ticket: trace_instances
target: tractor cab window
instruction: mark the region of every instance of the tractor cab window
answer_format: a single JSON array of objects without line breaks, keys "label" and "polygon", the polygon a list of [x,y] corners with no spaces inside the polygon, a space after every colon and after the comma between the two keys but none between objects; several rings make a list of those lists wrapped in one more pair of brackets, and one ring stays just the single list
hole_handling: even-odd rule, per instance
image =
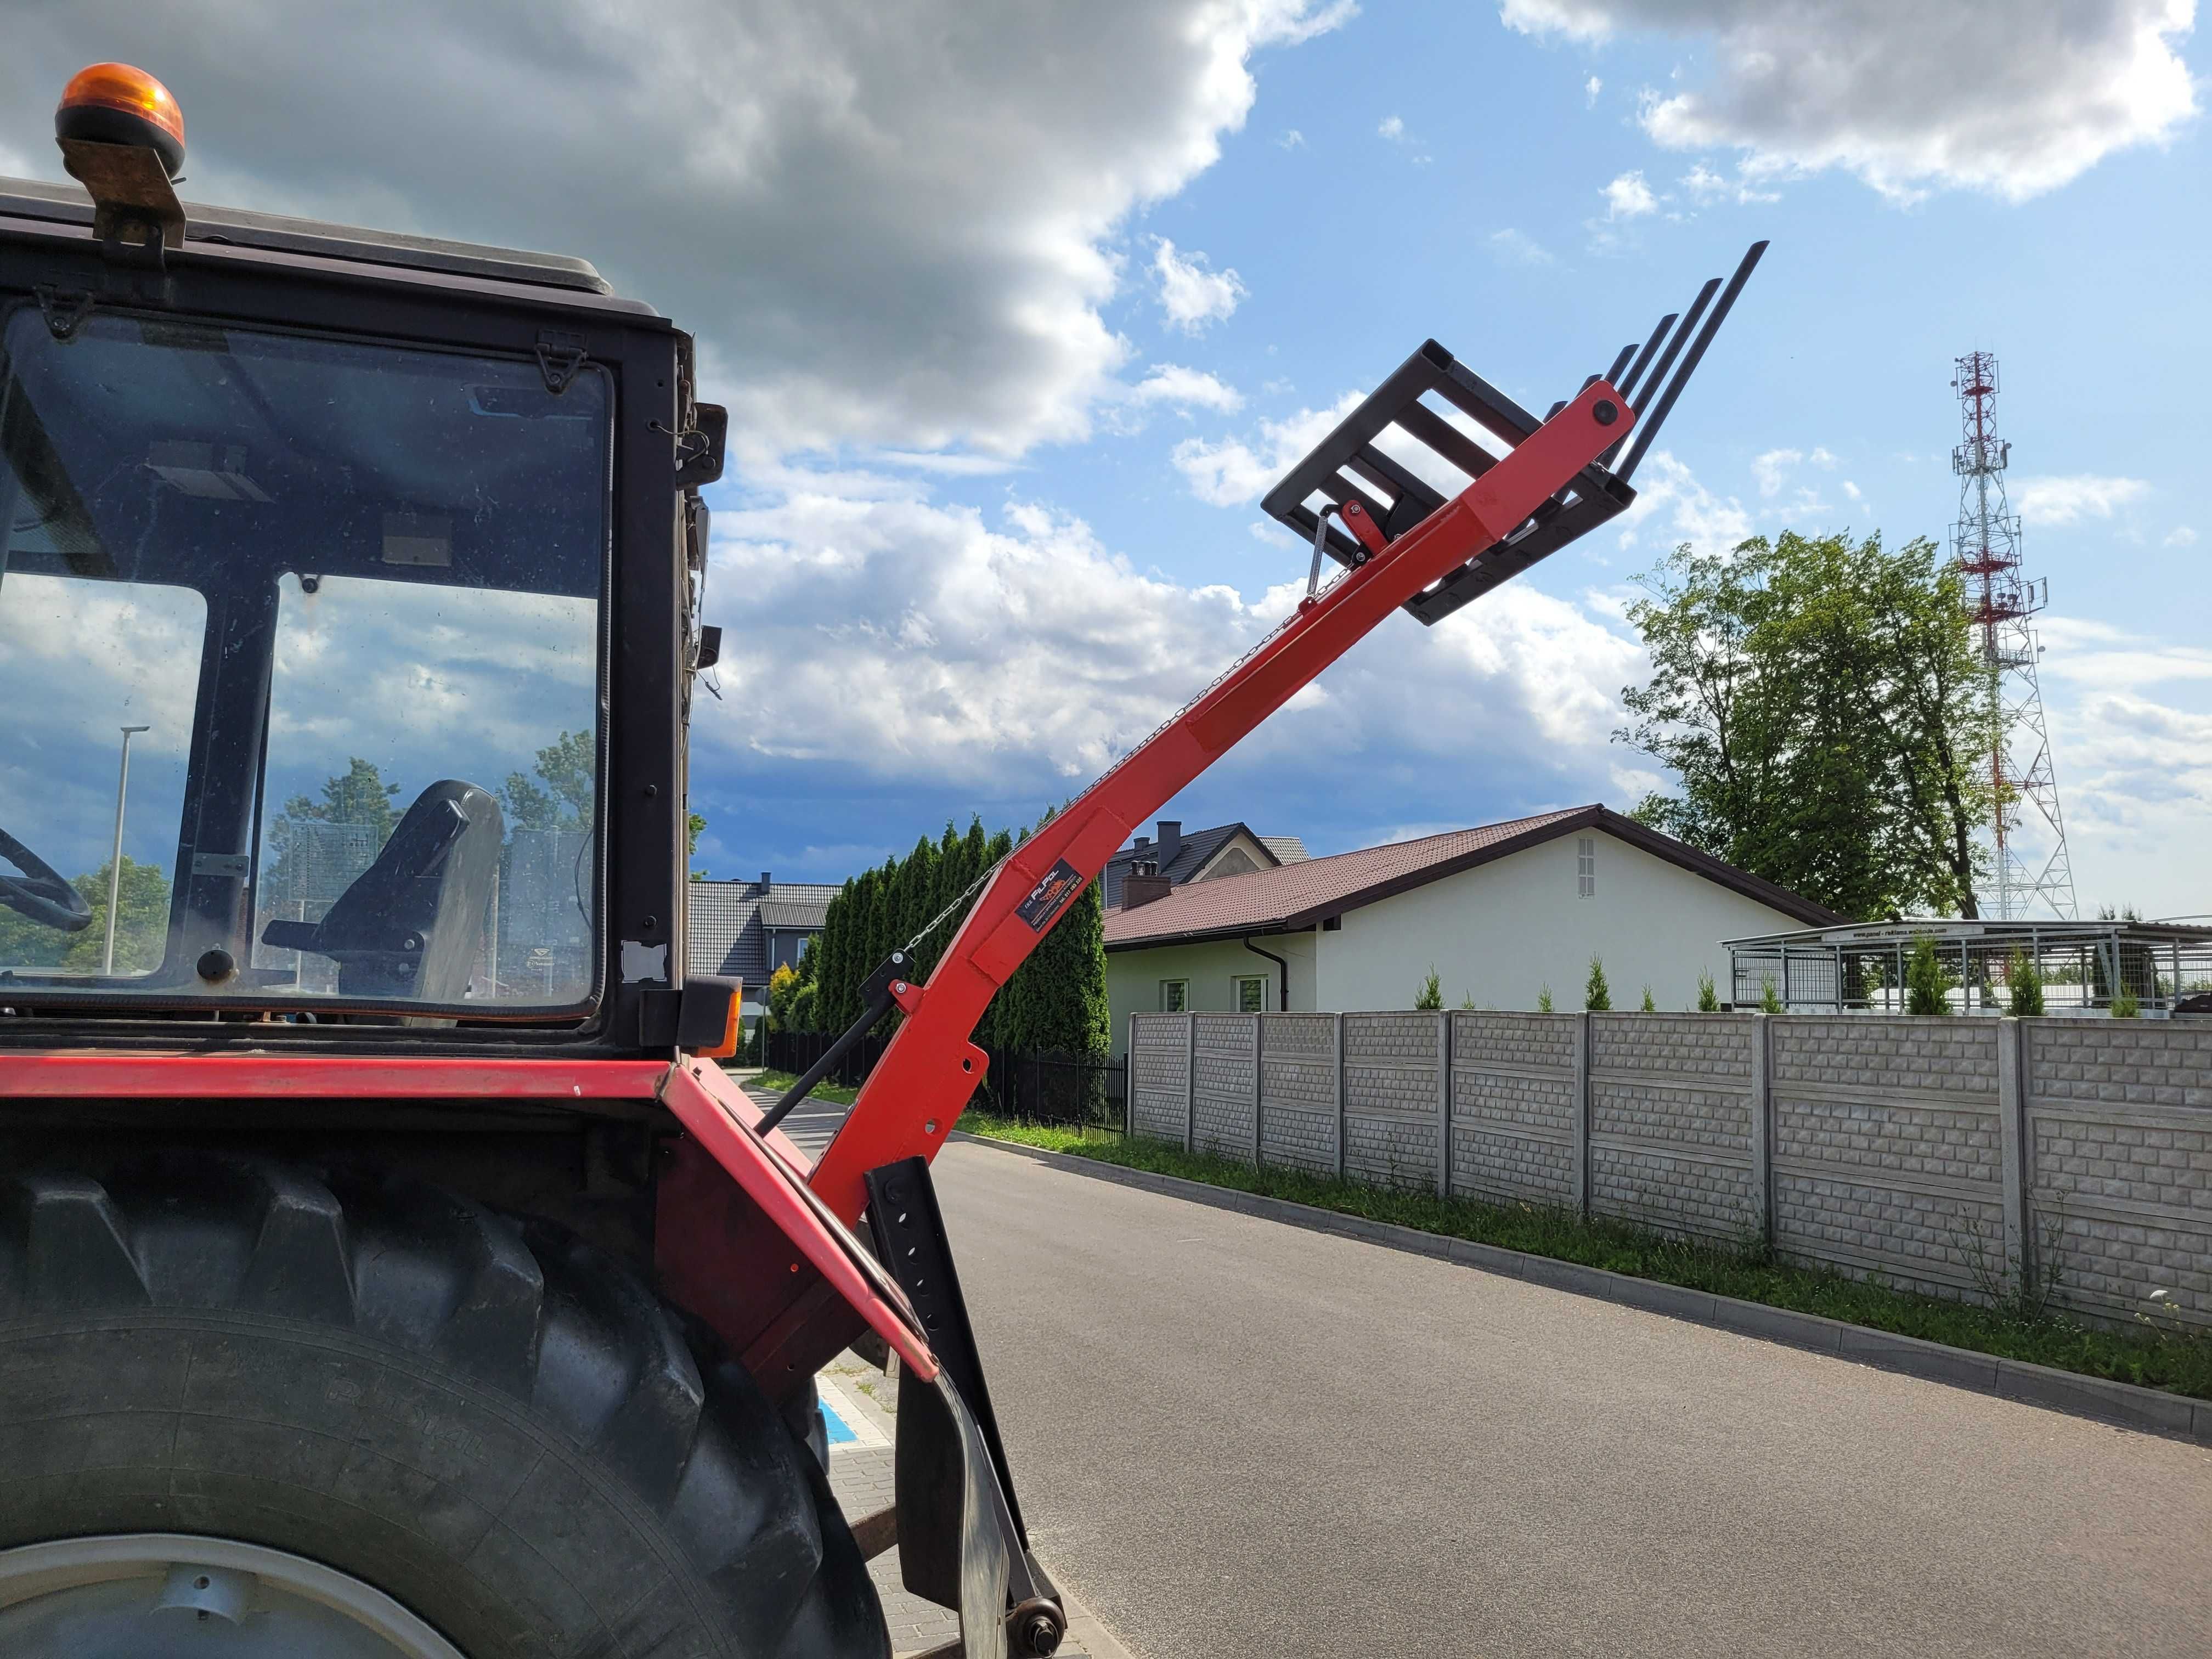
[{"label": "tractor cab window", "polygon": [[246,1001],[275,1009],[382,1006],[463,1017],[574,1010],[595,983],[602,591],[606,564],[611,387],[588,368],[555,394],[537,362],[98,312],[58,335],[34,305],[0,325],[0,1004]]}]

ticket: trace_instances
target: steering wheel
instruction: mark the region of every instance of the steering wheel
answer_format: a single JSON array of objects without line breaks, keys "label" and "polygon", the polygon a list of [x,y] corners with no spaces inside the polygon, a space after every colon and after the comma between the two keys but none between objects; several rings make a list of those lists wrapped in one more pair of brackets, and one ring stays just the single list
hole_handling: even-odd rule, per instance
[{"label": "steering wheel", "polygon": [[0,856],[26,872],[21,877],[0,872],[0,904],[45,926],[68,933],[81,932],[88,926],[94,915],[90,904],[71,883],[5,831],[0,830]]}]

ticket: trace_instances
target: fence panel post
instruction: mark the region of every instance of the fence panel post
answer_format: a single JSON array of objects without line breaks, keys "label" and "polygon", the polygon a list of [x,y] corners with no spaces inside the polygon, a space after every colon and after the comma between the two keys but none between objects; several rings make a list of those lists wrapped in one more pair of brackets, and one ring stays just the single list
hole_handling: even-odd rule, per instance
[{"label": "fence panel post", "polygon": [[1771,1077],[1771,1017],[1762,1013],[1751,1015],[1748,1107],[1753,1185],[1758,1226],[1762,1240],[1771,1248],[1775,1239],[1773,1175],[1773,1121]]},{"label": "fence panel post", "polygon": [[1572,1175],[1576,1207],[1582,1217],[1587,1220],[1592,1212],[1590,1146],[1591,1091],[1589,1073],[1590,1061],[1591,1014],[1586,1011],[1576,1014],[1571,1042],[1572,1153]]},{"label": "fence panel post", "polygon": [[1134,1129],[1133,1063],[1135,1047],[1137,1014],[1133,1010],[1128,1019],[1128,1037],[1124,1056],[1124,1139],[1133,1137]]},{"label": "fence panel post", "polygon": [[2033,1233],[2027,1209],[2032,1186],[2027,1177],[2029,1151],[2027,1112],[2026,1021],[2008,1015],[2000,1020],[1996,1072],[2005,1267],[2010,1284],[2023,1294],[2028,1287],[2027,1273],[2041,1269],[2030,1262],[2028,1242]]},{"label": "fence panel post", "polygon": [[1437,1068],[1437,1192],[1441,1198],[1450,1196],[1451,1156],[1451,1014],[1442,1011],[1437,1014],[1436,1048]]},{"label": "fence panel post", "polygon": [[1194,1102],[1197,1065],[1195,1013],[1186,1012],[1183,1017],[1185,1021],[1187,1059],[1185,1105],[1184,1149],[1187,1154],[1194,1151]]},{"label": "fence panel post", "polygon": [[1253,1022],[1253,1053],[1254,1065],[1252,1111],[1253,1125],[1252,1134],[1253,1155],[1255,1170],[1264,1167],[1262,1119],[1264,1090],[1264,1014],[1256,1012],[1251,1016]]},{"label": "fence panel post", "polygon": [[1347,1099],[1346,1060],[1346,1016],[1340,1012],[1334,1016],[1334,1025],[1336,1122],[1335,1173],[1340,1181],[1346,1174]]}]

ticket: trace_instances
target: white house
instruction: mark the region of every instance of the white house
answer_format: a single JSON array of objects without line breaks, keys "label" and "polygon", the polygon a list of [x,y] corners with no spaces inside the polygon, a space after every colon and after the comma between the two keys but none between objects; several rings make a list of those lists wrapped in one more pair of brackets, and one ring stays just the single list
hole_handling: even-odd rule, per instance
[{"label": "white house", "polygon": [[1580,1009],[1592,956],[1602,958],[1615,1008],[1637,1008],[1646,986],[1662,1011],[1694,1007],[1701,974],[1711,973],[1726,998],[1729,963],[1721,939],[1844,921],[1824,908],[1595,804],[1190,884],[1107,914],[1104,933],[1115,1050],[1126,1048],[1129,1014],[1152,1010],[1345,1012],[1409,1008],[1433,966],[1446,1005],[1531,1010],[1548,986],[1559,1010]]}]

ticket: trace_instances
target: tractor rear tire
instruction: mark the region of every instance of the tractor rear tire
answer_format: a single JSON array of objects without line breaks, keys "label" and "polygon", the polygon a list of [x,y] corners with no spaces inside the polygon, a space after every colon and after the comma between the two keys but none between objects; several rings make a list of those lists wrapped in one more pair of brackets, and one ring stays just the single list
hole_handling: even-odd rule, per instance
[{"label": "tractor rear tire", "polygon": [[[516,1222],[453,1194],[385,1171],[326,1171],[257,1158],[187,1151],[0,1176],[0,1592],[64,1540],[116,1540],[152,1534],[228,1541],[239,1560],[305,1559],[390,1598],[470,1659],[889,1659],[878,1595],[817,1462],[738,1364],[712,1351],[627,1267],[556,1228]],[[240,1632],[238,1645],[188,1644],[211,1655],[269,1651]],[[12,1658],[8,1621],[21,1611],[0,1607],[0,1654]]]}]

